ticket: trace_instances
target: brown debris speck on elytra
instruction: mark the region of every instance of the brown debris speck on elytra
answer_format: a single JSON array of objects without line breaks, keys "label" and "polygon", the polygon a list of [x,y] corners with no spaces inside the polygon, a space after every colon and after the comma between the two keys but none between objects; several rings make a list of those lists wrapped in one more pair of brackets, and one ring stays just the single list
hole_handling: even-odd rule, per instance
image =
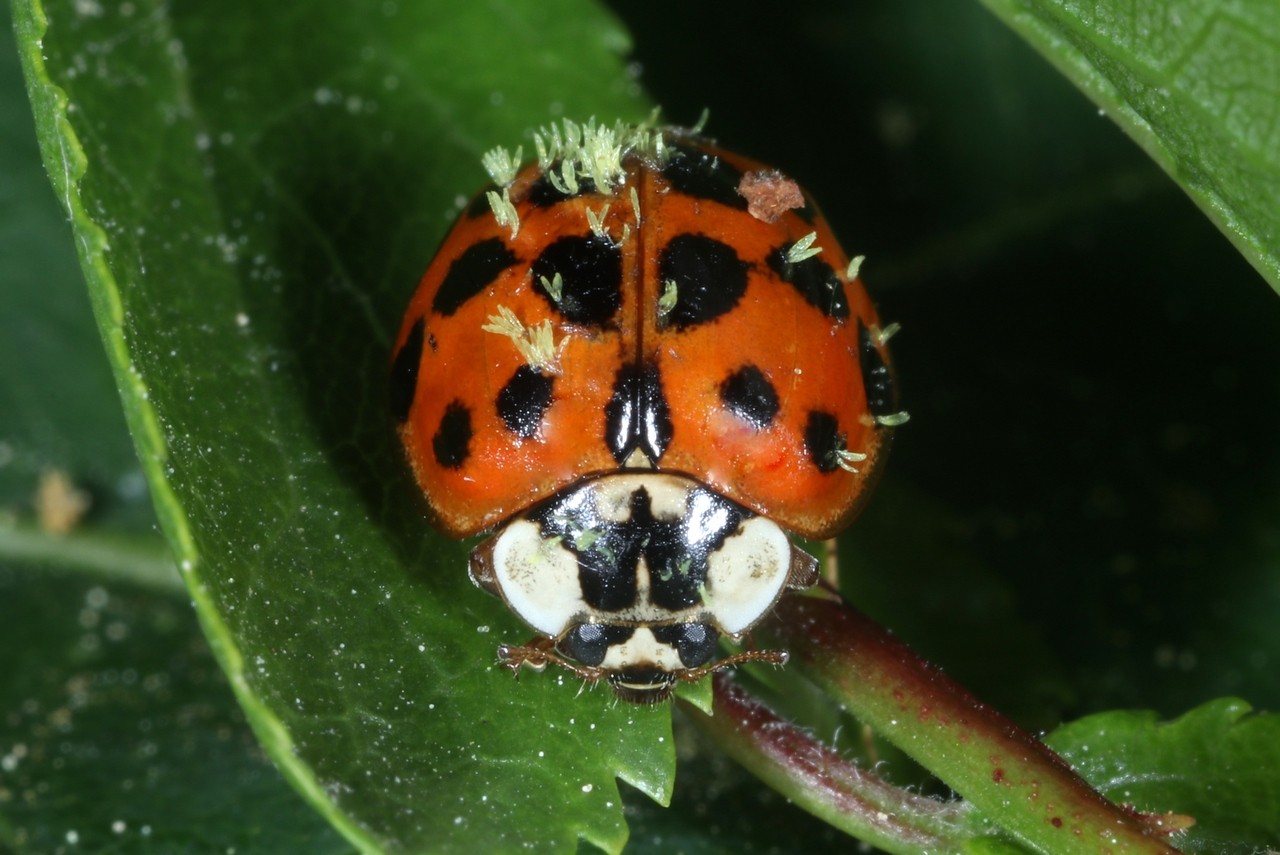
[{"label": "brown debris speck on elytra", "polygon": [[786,211],[801,208],[805,205],[804,196],[797,183],[776,170],[760,170],[744,173],[738,187],[738,193],[748,202],[748,212],[755,218],[768,223],[776,222]]}]

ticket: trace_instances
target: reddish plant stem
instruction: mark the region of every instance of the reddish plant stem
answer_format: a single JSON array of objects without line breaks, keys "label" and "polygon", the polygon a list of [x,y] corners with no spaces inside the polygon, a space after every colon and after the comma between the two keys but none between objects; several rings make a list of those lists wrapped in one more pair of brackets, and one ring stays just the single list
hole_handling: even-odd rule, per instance
[{"label": "reddish plant stem", "polygon": [[684,706],[694,722],[725,750],[757,776],[814,815],[860,839],[891,852],[953,851],[972,834],[963,823],[970,810],[960,802],[947,803],[907,793],[843,758],[834,748],[816,741],[811,734],[782,719],[723,674],[713,678],[715,716],[706,715],[688,705]]},{"label": "reddish plant stem", "polygon": [[1042,852],[1173,855],[1178,852],[1131,812],[1110,802],[1075,773],[1056,753],[976,698],[869,619],[840,602],[812,597],[788,597],[781,602],[768,629],[792,654],[793,662],[862,721],[922,764],[1018,840]]}]

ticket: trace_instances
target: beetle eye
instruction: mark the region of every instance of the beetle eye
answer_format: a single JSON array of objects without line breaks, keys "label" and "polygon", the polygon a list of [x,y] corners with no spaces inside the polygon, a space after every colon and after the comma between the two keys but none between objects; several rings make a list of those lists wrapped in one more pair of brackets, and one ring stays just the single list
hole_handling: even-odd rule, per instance
[{"label": "beetle eye", "polygon": [[715,654],[719,635],[713,627],[705,623],[687,623],[652,628],[653,634],[658,641],[675,648],[684,667],[689,669],[699,667],[710,661]]},{"label": "beetle eye", "polygon": [[611,646],[623,643],[633,635],[634,629],[629,627],[586,623],[576,625],[559,640],[557,647],[561,653],[574,659],[584,665],[593,667],[601,664]]}]

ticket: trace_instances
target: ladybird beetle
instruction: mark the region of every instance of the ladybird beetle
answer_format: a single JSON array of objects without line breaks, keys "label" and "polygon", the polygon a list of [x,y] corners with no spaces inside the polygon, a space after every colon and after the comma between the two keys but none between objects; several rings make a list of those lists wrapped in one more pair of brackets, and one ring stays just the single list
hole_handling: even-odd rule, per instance
[{"label": "ladybird beetle", "polygon": [[783,651],[748,651],[716,661],[719,639],[738,639],[767,613],[784,591],[814,585],[818,561],[792,544],[786,531],[814,540],[831,537],[853,520],[878,472],[898,413],[883,329],[856,272],[861,259],[848,260],[810,197],[784,174],[718,147],[691,129],[567,122],[535,133],[537,161],[521,168],[521,153],[496,149],[483,158],[494,183],[461,213],[411,300],[393,352],[390,400],[404,448],[438,529],[456,537],[492,532],[471,554],[469,576],[540,634],[528,645],[500,647],[499,658],[513,670],[555,663],[592,682],[605,678],[622,699],[648,704],[668,698],[677,680],[694,681],[720,668],[746,661],[785,662]]}]

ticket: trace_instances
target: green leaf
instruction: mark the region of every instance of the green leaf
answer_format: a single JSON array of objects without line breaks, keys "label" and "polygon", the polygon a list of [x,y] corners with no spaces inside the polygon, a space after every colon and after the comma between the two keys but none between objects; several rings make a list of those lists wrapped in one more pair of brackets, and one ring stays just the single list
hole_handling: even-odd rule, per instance
[{"label": "green leaf", "polygon": [[381,6],[375,10],[249,5],[203,10],[144,3],[116,7],[60,2],[14,6],[42,147],[58,195],[68,206],[96,311],[160,515],[211,641],[259,738],[289,779],[353,841],[370,848],[478,851],[524,844],[565,850],[582,838],[615,851],[627,837],[615,775],[664,800],[670,791],[673,755],[666,709],[623,709],[551,676],[514,682],[491,664],[499,641],[522,640],[523,629],[465,579],[465,548],[428,533],[384,413],[383,391],[390,332],[455,207],[454,197],[482,183],[478,153],[495,142],[512,142],[554,112],[635,117],[644,114],[618,59],[626,38],[606,16],[570,2],[516,8]]},{"label": "green leaf", "polygon": [[1194,818],[1196,824],[1173,840],[1184,852],[1249,853],[1276,847],[1280,833],[1280,715],[1253,713],[1247,702],[1219,698],[1168,722],[1159,722],[1154,712],[1119,711],[1095,714],[1057,729],[1046,740],[1108,797],[1141,810],[1176,813]]},{"label": "green leaf", "polygon": [[1274,287],[1280,291],[1280,137],[1274,112],[1280,93],[1280,10],[1270,0],[1245,0],[1225,6],[1189,0],[1140,0],[1136,2],[1080,3],[1069,0],[981,0],[987,7],[1022,35],[1132,136],[1183,188]]}]

